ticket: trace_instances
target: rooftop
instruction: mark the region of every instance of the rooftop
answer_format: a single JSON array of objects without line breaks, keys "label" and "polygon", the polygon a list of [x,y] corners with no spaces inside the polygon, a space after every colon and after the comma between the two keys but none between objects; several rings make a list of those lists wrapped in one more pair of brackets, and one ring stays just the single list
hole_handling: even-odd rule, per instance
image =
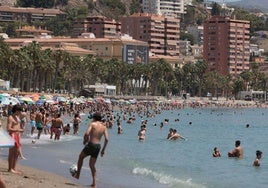
[{"label": "rooftop", "polygon": [[24,13],[41,14],[67,14],[58,9],[53,9],[37,8],[32,8],[26,7],[28,8],[16,7],[4,6],[0,6],[0,12],[7,12],[20,13]]}]

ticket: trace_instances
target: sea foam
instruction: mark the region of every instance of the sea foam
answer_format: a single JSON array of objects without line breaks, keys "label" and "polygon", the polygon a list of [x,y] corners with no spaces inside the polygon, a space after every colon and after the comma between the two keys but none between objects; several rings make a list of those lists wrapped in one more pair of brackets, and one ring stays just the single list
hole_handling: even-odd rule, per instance
[{"label": "sea foam", "polygon": [[152,178],[159,182],[160,184],[164,184],[169,186],[172,187],[181,187],[189,188],[187,187],[196,188],[206,188],[206,186],[198,184],[192,182],[192,179],[188,179],[184,180],[177,178],[171,176],[163,173],[156,172],[152,170],[145,168],[137,167],[132,170],[132,172],[133,174],[147,176]]}]

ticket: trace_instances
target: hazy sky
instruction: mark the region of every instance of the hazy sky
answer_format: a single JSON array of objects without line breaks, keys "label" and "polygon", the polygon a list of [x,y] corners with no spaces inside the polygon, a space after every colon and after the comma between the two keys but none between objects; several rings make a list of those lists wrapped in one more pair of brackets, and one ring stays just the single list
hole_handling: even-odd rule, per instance
[{"label": "hazy sky", "polygon": [[[225,2],[231,2],[238,1],[242,1],[240,0],[225,0]],[[223,0],[208,0],[210,1],[219,2],[223,2]]]}]

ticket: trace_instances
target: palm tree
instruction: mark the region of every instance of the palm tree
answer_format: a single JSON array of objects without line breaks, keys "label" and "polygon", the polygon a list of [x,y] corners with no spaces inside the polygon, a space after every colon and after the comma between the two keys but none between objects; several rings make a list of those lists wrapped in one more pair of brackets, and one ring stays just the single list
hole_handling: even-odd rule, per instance
[{"label": "palm tree", "polygon": [[206,61],[202,59],[202,60],[200,59],[194,64],[195,68],[196,72],[195,72],[197,76],[198,80],[198,96],[201,97],[201,92],[203,84],[204,78],[205,73],[207,69],[207,65]]},{"label": "palm tree", "polygon": [[50,57],[54,56],[53,55],[53,51],[50,49],[45,49],[43,52],[43,62],[44,76],[42,84],[44,85],[38,87],[44,87],[44,91],[46,92],[51,89],[53,85],[52,83],[54,75],[54,71],[56,67],[56,63],[54,59]]},{"label": "palm tree", "polygon": [[236,99],[237,97],[238,93],[243,90],[243,82],[242,78],[239,78],[235,80],[233,86],[232,91],[235,97]]},{"label": "palm tree", "polygon": [[[216,96],[218,100],[218,91],[220,87],[220,75],[217,73],[219,72],[213,71],[207,74],[206,75],[205,79],[206,79],[205,83],[207,91],[211,91],[209,92],[214,93],[214,96]],[[212,91],[213,89],[213,92]]]},{"label": "palm tree", "polygon": [[250,82],[253,75],[251,71],[250,73],[250,70],[247,70],[243,71],[240,75],[240,76],[244,81],[244,87],[247,92],[249,89]]},{"label": "palm tree", "polygon": [[[160,85],[164,80],[165,84],[167,83],[168,73],[170,73],[172,72],[172,68],[170,64],[165,61],[167,60],[161,59],[158,60],[150,64],[150,70],[151,74],[150,78],[150,82],[152,86],[152,95],[158,95],[158,89]],[[165,94],[167,95],[167,84],[166,86],[166,90]]]},{"label": "palm tree", "polygon": [[25,84],[25,80],[27,85],[27,83],[26,76],[31,68],[31,65],[29,61],[30,59],[28,55],[25,51],[24,48],[23,49],[15,50],[14,49],[14,53],[11,59],[12,60],[13,70],[12,68],[13,74],[12,79],[13,77],[12,84],[13,82],[13,87],[22,89],[20,90],[23,91],[24,91],[26,85]]},{"label": "palm tree", "polygon": [[176,67],[174,71],[175,78],[178,84],[178,94],[181,95],[183,90],[183,87],[184,83],[183,85],[184,79],[184,72],[182,68],[178,67]]},{"label": "palm tree", "polygon": [[0,39],[0,77],[5,80],[11,80],[12,76],[11,78],[12,65],[10,61],[13,54],[13,52],[6,42],[4,40],[1,36]]},{"label": "palm tree", "polygon": [[196,80],[195,76],[196,68],[194,65],[195,64],[188,63],[184,65],[182,69],[183,69],[183,78],[184,76],[183,83],[183,88],[184,88],[183,90],[187,93],[191,93],[191,95],[195,95],[195,86]]},{"label": "palm tree", "polygon": [[150,75],[150,68],[149,64],[143,64],[142,67],[142,90],[144,95],[148,94],[147,93],[148,86]]},{"label": "palm tree", "polygon": [[52,57],[55,62],[56,67],[55,65],[54,78],[52,88],[53,92],[57,87],[58,81],[58,77],[59,77],[61,73],[61,69],[65,66],[65,63],[69,61],[70,56],[68,52],[61,50],[56,50],[54,51],[53,52]]},{"label": "palm tree", "polygon": [[29,74],[30,74],[30,81],[33,83],[27,83],[30,85],[26,88],[33,88],[34,93],[35,92],[39,81],[40,73],[40,68],[42,60],[42,53],[40,44],[37,43],[39,42],[34,41],[30,43],[29,43],[25,48],[30,58],[29,62],[33,65],[33,68]]},{"label": "palm tree", "polygon": [[231,87],[232,78],[231,75],[225,75],[227,76],[222,76],[218,79],[220,79],[219,81],[221,82],[221,86],[223,90],[222,89],[223,93],[222,96],[226,95],[224,96],[226,96],[226,100],[228,100],[229,94]]}]

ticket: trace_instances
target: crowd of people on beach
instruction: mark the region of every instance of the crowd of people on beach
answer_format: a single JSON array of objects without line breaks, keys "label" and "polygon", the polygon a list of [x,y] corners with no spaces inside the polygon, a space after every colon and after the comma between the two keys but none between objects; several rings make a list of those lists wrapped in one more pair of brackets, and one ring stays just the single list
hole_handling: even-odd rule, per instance
[{"label": "crowd of people on beach", "polygon": [[[172,105],[167,103],[147,102],[142,102],[135,104],[107,103],[103,102],[77,104],[69,103],[71,104],[62,103],[54,105],[54,104],[45,103],[41,106],[32,104],[30,105],[25,102],[23,104],[13,105],[11,104],[6,106],[5,109],[7,116],[7,130],[15,141],[15,145],[9,149],[8,164],[8,171],[12,173],[21,174],[21,172],[16,169],[17,158],[25,159],[21,149],[20,139],[28,124],[30,127],[30,136],[33,138],[32,143],[36,143],[38,139],[42,139],[42,134],[46,134],[50,135],[50,139],[60,140],[61,135],[72,134],[79,134],[79,128],[81,121],[80,113],[89,114],[88,119],[92,119],[84,136],[84,141],[85,147],[81,152],[78,158],[77,169],[73,176],[78,180],[83,163],[84,158],[90,155],[90,166],[93,181],[92,186],[96,186],[96,173],[95,164],[100,150],[103,157],[104,151],[108,143],[108,129],[112,128],[116,121],[118,134],[123,134],[122,123],[131,124],[136,121],[136,116],[145,119],[153,118],[165,110],[172,110],[185,108],[185,105]],[[235,149],[228,153],[229,157],[243,158],[243,150],[238,139],[235,144]],[[139,141],[146,141],[147,120],[143,120],[137,135]],[[167,140],[187,139],[181,135],[175,128],[169,128],[169,132],[167,136]],[[260,166],[260,160],[262,156],[262,152],[258,149],[253,165],[256,166]],[[216,146],[214,149],[213,157],[220,157],[221,155],[219,150]],[[160,123],[160,129],[169,124],[169,119],[166,119]],[[64,123],[62,118],[67,116],[72,117],[70,122]],[[105,139],[104,145],[101,150],[100,142],[103,135]],[[196,108],[202,106],[194,104],[186,107]],[[72,132],[70,124],[72,124],[73,131]],[[175,119],[175,121],[179,121],[179,119]],[[37,136],[34,136],[36,131]],[[96,114],[95,112],[101,112]]]}]

